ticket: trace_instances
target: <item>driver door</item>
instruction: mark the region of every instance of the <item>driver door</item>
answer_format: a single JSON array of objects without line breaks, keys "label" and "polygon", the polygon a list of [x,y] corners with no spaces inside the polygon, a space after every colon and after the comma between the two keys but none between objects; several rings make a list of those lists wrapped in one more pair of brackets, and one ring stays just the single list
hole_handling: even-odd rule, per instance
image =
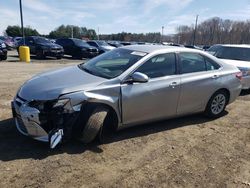
[{"label": "driver door", "polygon": [[156,120],[174,116],[177,114],[177,105],[179,97],[180,91],[180,76],[177,74],[176,57],[175,53],[168,53],[164,54],[157,55],[147,61],[138,68],[135,72],[145,73],[149,78],[149,81],[145,83],[125,83],[121,85],[122,101],[122,114],[123,124],[134,124]]}]

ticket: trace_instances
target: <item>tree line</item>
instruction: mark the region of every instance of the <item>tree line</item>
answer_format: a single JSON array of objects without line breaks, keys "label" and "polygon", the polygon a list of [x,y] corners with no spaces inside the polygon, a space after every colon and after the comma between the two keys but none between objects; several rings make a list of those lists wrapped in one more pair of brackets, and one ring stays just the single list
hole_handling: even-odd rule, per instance
[{"label": "tree line", "polygon": [[[171,39],[176,42],[178,41],[182,44],[193,44],[193,42],[197,45],[202,45],[225,44],[249,44],[250,42],[250,20],[244,21],[234,21],[227,19],[222,19],[218,17],[214,17],[204,21],[197,25],[196,33],[194,25],[189,26],[185,25],[179,26],[177,29],[177,34]],[[194,41],[194,37],[195,37],[195,41]]]},{"label": "tree line", "polygon": [[142,33],[136,34],[138,33],[131,33],[121,32],[123,33],[112,34],[100,35],[100,39],[103,40],[108,40],[123,41],[127,41],[132,42],[130,41],[142,42],[146,42],[159,43],[161,40],[161,33],[145,33],[147,34]]},{"label": "tree line", "polygon": [[[24,27],[24,30],[25,36],[42,36],[55,39],[59,38],[70,37],[73,35],[74,38],[78,38],[80,39],[84,38],[93,39],[97,39],[97,35],[94,29],[89,29],[85,27],[74,26],[68,25],[61,25],[47,35],[43,35],[39,33],[36,29],[32,29],[31,27]],[[21,37],[22,35],[22,31],[20,26],[8,26],[5,31],[6,34],[11,37]]]}]

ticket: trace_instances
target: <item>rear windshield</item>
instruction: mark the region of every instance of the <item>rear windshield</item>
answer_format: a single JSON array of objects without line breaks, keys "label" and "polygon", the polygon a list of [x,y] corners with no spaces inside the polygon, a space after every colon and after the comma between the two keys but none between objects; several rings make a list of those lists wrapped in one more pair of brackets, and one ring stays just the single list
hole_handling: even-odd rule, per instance
[{"label": "rear windshield", "polygon": [[250,48],[233,47],[221,47],[222,48],[218,49],[217,53],[216,51],[214,55],[219,58],[224,59],[238,60],[243,61],[250,61]]}]

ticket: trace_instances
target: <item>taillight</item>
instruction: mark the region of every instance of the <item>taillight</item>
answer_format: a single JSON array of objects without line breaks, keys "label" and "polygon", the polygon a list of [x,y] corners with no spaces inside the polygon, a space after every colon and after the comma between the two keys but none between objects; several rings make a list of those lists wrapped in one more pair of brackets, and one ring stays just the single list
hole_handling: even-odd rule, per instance
[{"label": "taillight", "polygon": [[239,73],[236,73],[235,77],[236,75],[236,79],[237,78],[240,80],[242,80],[243,75],[242,72],[237,72]]}]

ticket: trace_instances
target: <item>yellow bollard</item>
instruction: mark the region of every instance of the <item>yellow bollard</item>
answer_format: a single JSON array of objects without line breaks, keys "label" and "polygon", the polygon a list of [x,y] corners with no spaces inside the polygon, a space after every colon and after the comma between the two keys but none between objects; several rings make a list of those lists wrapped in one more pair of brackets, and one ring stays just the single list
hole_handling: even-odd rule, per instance
[{"label": "yellow bollard", "polygon": [[28,63],[30,62],[30,50],[28,46],[20,46],[19,49],[19,57],[20,61],[22,61]]}]

